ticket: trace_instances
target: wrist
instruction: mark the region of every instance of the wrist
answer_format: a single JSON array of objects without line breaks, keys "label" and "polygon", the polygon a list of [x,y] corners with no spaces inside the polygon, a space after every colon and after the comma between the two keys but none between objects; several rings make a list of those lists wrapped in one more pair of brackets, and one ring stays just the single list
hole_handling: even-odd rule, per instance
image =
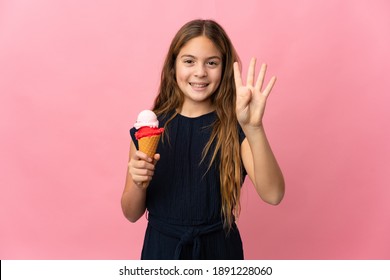
[{"label": "wrist", "polygon": [[149,182],[137,182],[133,181],[134,185],[136,190],[142,193],[146,192],[146,190],[149,184]]},{"label": "wrist", "polygon": [[246,136],[254,134],[264,133],[264,127],[262,123],[261,124],[253,126],[254,125],[241,125],[241,127],[244,132]]}]

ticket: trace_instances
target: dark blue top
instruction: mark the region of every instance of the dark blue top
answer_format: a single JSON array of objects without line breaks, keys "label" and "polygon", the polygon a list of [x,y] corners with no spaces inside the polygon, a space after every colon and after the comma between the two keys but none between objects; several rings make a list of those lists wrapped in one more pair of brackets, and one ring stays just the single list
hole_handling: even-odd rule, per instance
[{"label": "dark blue top", "polygon": [[[179,114],[170,122],[165,133],[164,141],[160,141],[157,152],[162,156],[156,165],[154,176],[147,190],[146,205],[149,216],[149,221],[146,233],[142,255],[142,259],[172,259],[176,258],[187,259],[197,258],[206,259],[243,259],[241,238],[235,224],[228,234],[222,229],[221,212],[221,200],[219,170],[219,164],[220,160],[218,155],[211,168],[207,171],[214,148],[214,144],[202,163],[202,152],[211,135],[212,125],[216,119],[216,113],[212,112],[201,116],[193,118],[186,117]],[[245,136],[241,128],[237,124],[240,143],[244,140]],[[136,130],[132,128],[130,132],[133,141],[138,150],[138,143],[134,135]],[[161,128],[169,117],[159,119]],[[243,168],[243,179],[246,173]]]}]

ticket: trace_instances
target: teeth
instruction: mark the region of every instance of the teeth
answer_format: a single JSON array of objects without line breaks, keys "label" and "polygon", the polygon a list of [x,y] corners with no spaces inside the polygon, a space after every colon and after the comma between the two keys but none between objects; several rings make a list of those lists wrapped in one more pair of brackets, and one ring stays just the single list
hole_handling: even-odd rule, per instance
[{"label": "teeth", "polygon": [[190,83],[191,86],[198,88],[206,87],[208,84],[200,83]]}]

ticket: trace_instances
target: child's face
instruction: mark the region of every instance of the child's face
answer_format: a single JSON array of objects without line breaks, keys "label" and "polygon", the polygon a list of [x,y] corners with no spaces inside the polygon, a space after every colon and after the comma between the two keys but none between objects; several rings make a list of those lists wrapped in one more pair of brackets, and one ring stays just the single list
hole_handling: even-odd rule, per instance
[{"label": "child's face", "polygon": [[211,40],[204,36],[200,36],[192,39],[185,44],[180,51],[177,57],[176,64],[176,80],[179,87],[184,94],[184,104],[210,105],[210,96],[213,94],[220,84],[222,72],[222,56]]}]

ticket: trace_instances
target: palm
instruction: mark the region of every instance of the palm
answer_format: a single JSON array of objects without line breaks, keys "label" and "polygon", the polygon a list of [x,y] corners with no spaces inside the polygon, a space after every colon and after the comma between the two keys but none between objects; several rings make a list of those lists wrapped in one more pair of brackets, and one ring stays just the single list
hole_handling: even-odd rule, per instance
[{"label": "palm", "polygon": [[243,85],[240,71],[237,62],[234,65],[234,73],[236,89],[236,110],[237,118],[241,126],[257,127],[261,126],[267,99],[276,81],[276,77],[273,76],[263,91],[262,89],[266,72],[266,64],[262,65],[260,72],[255,84],[254,85],[255,75],[255,68],[256,60],[253,58],[250,63],[247,76],[247,81],[246,85]]}]

